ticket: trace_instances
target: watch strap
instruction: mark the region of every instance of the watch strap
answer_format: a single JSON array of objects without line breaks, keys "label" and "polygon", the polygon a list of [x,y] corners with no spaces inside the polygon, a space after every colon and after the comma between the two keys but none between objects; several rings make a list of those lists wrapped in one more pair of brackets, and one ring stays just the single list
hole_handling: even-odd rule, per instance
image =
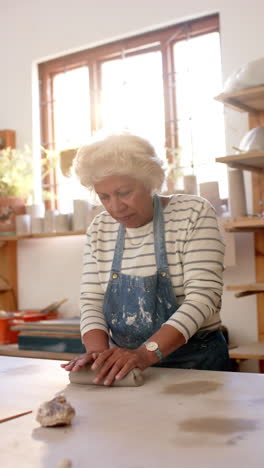
[{"label": "watch strap", "polygon": [[159,348],[158,349],[154,351],[156,355],[159,360],[160,361],[161,361],[163,357],[162,353]]}]

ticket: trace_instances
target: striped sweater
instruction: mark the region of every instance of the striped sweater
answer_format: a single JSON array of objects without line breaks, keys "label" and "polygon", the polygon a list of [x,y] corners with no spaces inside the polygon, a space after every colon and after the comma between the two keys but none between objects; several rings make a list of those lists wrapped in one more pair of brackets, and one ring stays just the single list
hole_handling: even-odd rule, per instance
[{"label": "striped sweater", "polygon": [[[184,335],[186,342],[199,330],[214,330],[221,324],[219,312],[221,305],[224,246],[219,230],[214,210],[207,201],[197,196],[180,194],[172,196],[163,211],[166,249],[169,269],[171,276],[172,283],[179,306],[166,323],[176,328]],[[105,211],[96,216],[87,231],[87,237],[84,251],[80,301],[81,313],[81,332],[82,336],[87,332],[94,329],[100,329],[108,332],[102,309],[104,295],[109,279],[119,223]],[[126,228],[122,265],[122,272],[129,275],[146,276],[153,275],[156,271],[156,265],[154,249],[153,221],[139,228]]]}]

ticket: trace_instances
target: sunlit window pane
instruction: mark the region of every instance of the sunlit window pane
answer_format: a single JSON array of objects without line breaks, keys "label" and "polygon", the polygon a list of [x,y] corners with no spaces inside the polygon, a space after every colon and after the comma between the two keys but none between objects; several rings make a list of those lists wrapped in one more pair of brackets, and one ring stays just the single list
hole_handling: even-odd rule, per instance
[{"label": "sunlit window pane", "polygon": [[224,118],[223,106],[215,101],[214,97],[220,92],[222,84],[221,79],[221,62],[219,33],[213,33],[178,42],[174,46],[175,80],[177,115],[178,141],[180,151],[182,174],[196,174],[198,183],[218,180],[221,198],[227,198],[227,174],[225,166],[215,163],[215,158],[225,154]]},{"label": "sunlit window pane", "polygon": [[74,147],[79,145],[86,140],[90,135],[91,130],[90,107],[89,84],[89,74],[88,67],[80,67],[73,70],[58,74],[53,79],[54,118],[54,133],[56,148],[61,150]]},{"label": "sunlit window pane", "polygon": [[133,56],[106,62],[102,64],[102,121],[103,127],[112,131],[116,131],[124,129],[148,139],[156,146],[156,149],[164,155],[165,138],[164,105],[162,67],[161,52],[157,52],[143,53]]},{"label": "sunlit window pane", "polygon": [[[88,67],[80,67],[73,70],[58,74],[53,79],[54,117],[54,128],[55,148],[60,150],[78,147],[87,142],[91,134],[90,102],[89,87],[89,72]],[[62,213],[72,211],[72,199],[87,198],[87,192],[76,180],[64,177],[58,167],[57,176],[57,193],[59,209]]]}]

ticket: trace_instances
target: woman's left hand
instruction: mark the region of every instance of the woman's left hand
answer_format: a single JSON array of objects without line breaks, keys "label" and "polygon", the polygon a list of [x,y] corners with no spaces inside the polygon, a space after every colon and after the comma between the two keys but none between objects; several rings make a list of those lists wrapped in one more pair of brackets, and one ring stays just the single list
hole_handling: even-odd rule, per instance
[{"label": "woman's left hand", "polygon": [[103,380],[105,385],[111,385],[114,380],[120,380],[126,376],[132,369],[137,368],[143,370],[154,363],[152,353],[150,353],[143,347],[133,350],[123,348],[113,347],[104,351],[96,358],[91,368],[93,370],[98,371],[93,382],[97,384]]}]

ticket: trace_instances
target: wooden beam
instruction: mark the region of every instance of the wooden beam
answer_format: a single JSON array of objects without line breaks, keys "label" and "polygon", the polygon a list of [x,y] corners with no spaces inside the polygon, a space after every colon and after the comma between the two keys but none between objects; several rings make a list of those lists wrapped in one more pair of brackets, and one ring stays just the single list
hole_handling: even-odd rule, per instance
[{"label": "wooden beam", "polygon": [[0,256],[1,260],[0,265],[0,274],[3,279],[9,284],[9,289],[4,292],[0,294],[0,308],[7,311],[13,310],[17,310],[17,246],[16,242],[10,241],[4,243],[0,249]]},{"label": "wooden beam", "polygon": [[0,145],[0,149],[4,147],[8,147],[15,148],[16,144],[16,132],[13,130],[0,130],[0,139],[2,140],[2,144]]}]

